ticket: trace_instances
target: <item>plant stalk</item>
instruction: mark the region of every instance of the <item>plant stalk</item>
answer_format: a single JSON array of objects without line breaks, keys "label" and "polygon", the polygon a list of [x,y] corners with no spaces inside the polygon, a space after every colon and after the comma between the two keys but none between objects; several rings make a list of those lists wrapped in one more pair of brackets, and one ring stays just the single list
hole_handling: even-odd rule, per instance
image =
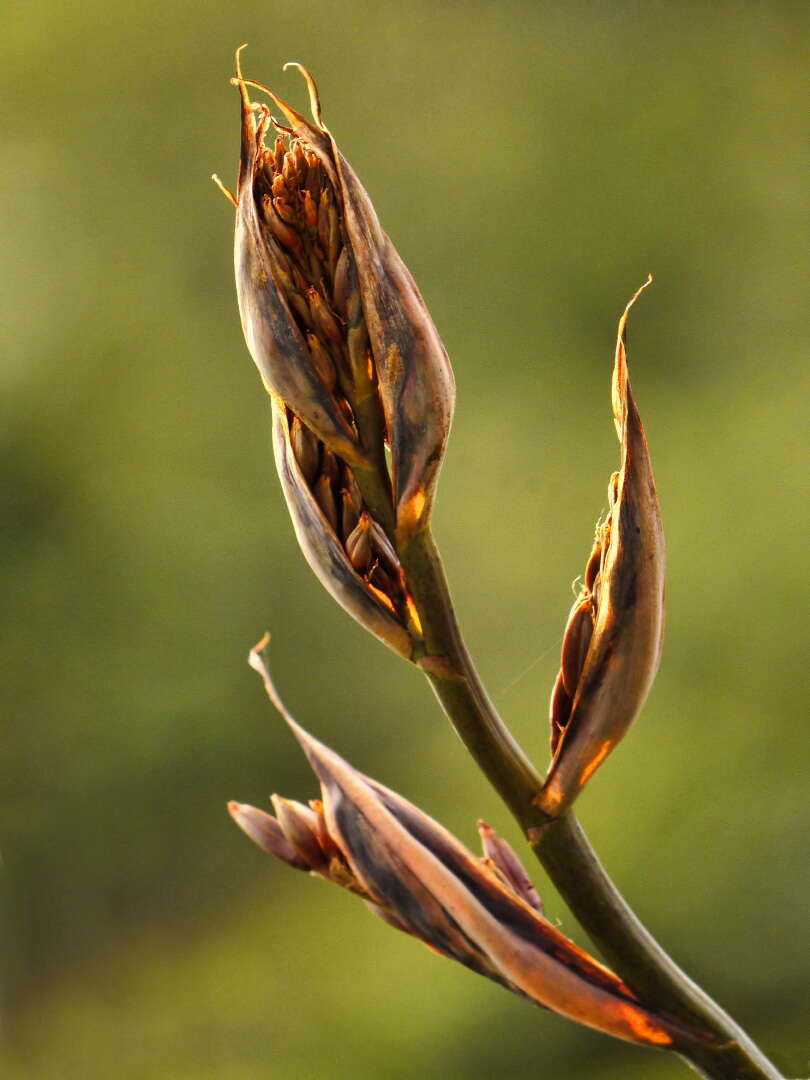
[{"label": "plant stalk", "polygon": [[711,1080],[783,1080],[781,1074],[743,1030],[674,963],[636,916],[606,873],[572,812],[552,821],[531,802],[543,785],[540,776],[504,724],[490,700],[467,651],[455,617],[439,553],[428,528],[399,548],[399,554],[422,624],[428,655],[417,661],[431,683],[441,705],[464,744],[519,823],[532,848],[566,904],[608,963],[642,1000],[712,1035],[715,1041],[678,1044],[676,1050],[694,1070]]}]

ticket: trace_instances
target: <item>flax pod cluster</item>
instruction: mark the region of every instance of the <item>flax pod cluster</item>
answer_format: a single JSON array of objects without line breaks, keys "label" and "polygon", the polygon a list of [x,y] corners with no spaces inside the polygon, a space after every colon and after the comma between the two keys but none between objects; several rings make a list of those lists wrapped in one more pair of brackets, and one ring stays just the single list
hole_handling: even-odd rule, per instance
[{"label": "flax pod cluster", "polygon": [[[550,707],[552,760],[544,781],[491,703],[463,641],[429,523],[454,404],[454,378],[444,349],[414,281],[381,226],[365,191],[323,122],[317,88],[304,68],[313,119],[308,120],[271,90],[242,77],[237,54],[241,147],[236,206],[235,263],[238,300],[245,339],[272,403],[275,460],[294,529],[309,564],[335,599],[362,625],[424,672],[467,749],[504,800],[575,915],[618,974],[601,965],[545,919],[538,894],[516,854],[488,825],[478,824],[485,855],[478,859],[440,825],[402,797],[365,776],[294,723],[277,697],[259,647],[250,656],[276,706],[283,712],[320,782],[320,797],[306,805],[273,795],[274,815],[236,802],[229,805],[233,818],[260,847],[293,867],[322,877],[358,895],[385,922],[534,1002],[611,1035],[654,1047],[675,1049],[704,1074],[722,1080],[776,1080],[778,1073],[738,1027],[680,971],[640,924],[608,878],[571,813],[572,804],[638,715],[658,669],[664,622],[664,539],[649,450],[629,381],[626,346],[627,306],[619,322],[612,381],[613,416],[620,445],[620,467],[610,478],[607,516],[598,525],[579,593],[568,618]],[[251,99],[250,88],[261,90],[282,115]]]},{"label": "flax pod cluster", "polygon": [[[234,255],[244,337],[272,401],[274,457],[300,546],[314,571],[340,604],[387,645],[449,683],[479,694],[463,670],[464,651],[428,656],[421,624],[435,613],[415,602],[400,554],[427,527],[454,402],[454,382],[446,354],[414,282],[380,224],[366,193],[322,121],[319,93],[305,68],[313,118],[311,122],[267,87],[243,78],[238,57],[234,84],[239,87],[242,129]],[[306,807],[273,795],[275,816],[233,803],[230,811],[249,836],[290,865],[312,871],[362,896],[378,915],[440,951],[551,1008],[624,1038],[664,1045],[673,1042],[673,1025],[654,1015],[617,979],[543,919],[536,891],[513,851],[485,827],[485,861],[477,861],[428,816],[359,773],[289,720],[323,786],[323,798]],[[645,437],[630,389],[624,346],[625,311],[620,324],[613,381],[613,408],[622,450],[621,469],[610,478],[610,514],[599,526],[580,595],[570,614],[551,708],[553,762],[534,802],[548,820],[565,811],[637,713],[657,666],[662,624],[663,544]],[[287,719],[258,649],[251,659]],[[260,89],[283,114],[284,123],[248,93]]]},{"label": "flax pod cluster", "polygon": [[[425,600],[446,611],[440,580],[418,590],[404,566],[404,552],[428,530],[440,465],[452,418],[455,385],[447,356],[415,283],[380,225],[365,191],[323,122],[318,90],[303,67],[313,115],[311,122],[267,87],[242,77],[238,53],[235,84],[240,90],[241,150],[236,196],[235,263],[238,301],[245,338],[272,402],[275,461],[296,534],[308,562],[326,588],[353,617],[403,657],[418,661],[432,674],[444,701],[448,683],[467,680],[457,633],[424,634]],[[663,628],[664,542],[645,434],[629,384],[625,344],[626,318],[634,296],[620,320],[613,377],[613,410],[621,448],[621,467],[610,479],[608,517],[599,525],[581,591],[570,614],[551,703],[552,764],[535,804],[547,820],[563,814],[636,717],[658,668]],[[259,88],[282,113],[286,124],[272,116],[269,105],[251,100],[249,88]]]}]

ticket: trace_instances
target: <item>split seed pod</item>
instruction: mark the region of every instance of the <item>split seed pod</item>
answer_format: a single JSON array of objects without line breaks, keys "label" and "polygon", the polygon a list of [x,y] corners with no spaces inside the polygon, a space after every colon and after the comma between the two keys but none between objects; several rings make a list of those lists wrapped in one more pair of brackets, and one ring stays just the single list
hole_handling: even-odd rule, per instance
[{"label": "split seed pod", "polygon": [[629,309],[650,280],[632,297],[619,322],[612,386],[612,401],[615,425],[621,445],[621,468],[610,478],[608,518],[598,527],[595,543],[586,568],[583,586],[570,614],[563,641],[561,667],[551,697],[552,760],[545,784],[535,803],[550,816],[558,816],[568,808],[629,727],[643,705],[658,668],[663,643],[665,548],[659,506],[645,433],[630,386],[626,353],[626,327]]},{"label": "split seed pod", "polygon": [[310,91],[312,122],[264,87],[287,121],[273,148],[264,146],[271,119],[267,107],[251,102],[247,86],[259,86],[242,78],[237,58],[236,82],[242,94],[242,144],[236,203],[235,264],[239,305],[246,342],[268,390],[340,458],[354,468],[380,468],[384,462],[383,441],[390,447],[393,514],[397,537],[404,541],[427,525],[454,404],[454,381],[448,357],[418,289],[379,221],[367,194],[322,121],[317,88],[307,70],[300,68]]},{"label": "split seed pod", "polygon": [[306,806],[274,797],[278,819],[255,808],[232,802],[228,807],[235,821],[260,847],[298,869],[307,869],[360,895],[375,914],[391,925],[423,941],[436,952],[453,959],[542,1006],[614,1036],[651,1046],[672,1047],[682,1040],[702,1037],[646,1006],[614,974],[583,951],[542,916],[536,892],[513,850],[488,826],[480,824],[486,857],[476,858],[444,828],[398,794],[362,774],[296,724],[277,696],[261,654],[262,642],[251,655],[251,664],[262,674],[269,695],[287,721],[321,783],[321,798]]},{"label": "split seed pod", "polygon": [[368,574],[363,576],[353,565],[346,548],[352,532],[343,535],[346,526],[336,525],[324,508],[327,498],[332,500],[338,513],[334,488],[325,472],[320,472],[320,501],[318,487],[313,490],[307,482],[293,448],[288,410],[273,400],[273,441],[277,469],[298,542],[308,563],[323,585],[350,615],[396,652],[408,659],[412,655],[413,641],[406,625],[407,615],[395,588],[389,589],[394,598],[372,584]]}]

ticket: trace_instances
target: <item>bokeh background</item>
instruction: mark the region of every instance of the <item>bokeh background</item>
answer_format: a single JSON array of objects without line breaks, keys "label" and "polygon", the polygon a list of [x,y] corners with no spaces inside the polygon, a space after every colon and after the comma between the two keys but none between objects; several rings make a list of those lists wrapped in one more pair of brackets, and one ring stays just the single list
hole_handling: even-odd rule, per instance
[{"label": "bokeh background", "polygon": [[[681,1062],[621,1044],[539,1011],[372,920],[353,898],[271,863],[230,825],[224,802],[316,793],[301,756],[244,663],[248,647],[270,627],[277,680],[298,718],[365,771],[399,789],[472,844],[478,815],[520,843],[510,821],[462,751],[420,677],[349,621],[310,575],[295,545],[271,466],[267,404],[241,338],[231,275],[232,210],[208,179],[214,169],[232,183],[237,157],[237,92],[228,85],[234,47],[247,40],[246,71],[304,104],[301,80],[279,68],[288,58],[306,62],[319,78],[327,118],[424,292],[454,361],[460,399],[434,523],[472,650],[505,717],[544,767],[547,702],[574,577],[581,572],[617,453],[609,409],[609,377],[617,315],[649,270],[656,278],[631,317],[633,383],[648,428],[669,540],[668,635],[663,667],[642,719],[581,800],[581,817],[616,880],[663,943],[748,1028],[791,1077],[810,1072],[806,1019],[807,807],[807,474],[804,429],[808,388],[806,66],[810,8],[800,4],[377,2],[45,2],[6,0],[2,17],[0,181],[3,195],[0,439],[2,518],[2,1068],[10,1080],[300,1080],[563,1077],[572,1080],[673,1080],[686,1074]],[[538,868],[549,911],[572,935],[578,931]]]}]

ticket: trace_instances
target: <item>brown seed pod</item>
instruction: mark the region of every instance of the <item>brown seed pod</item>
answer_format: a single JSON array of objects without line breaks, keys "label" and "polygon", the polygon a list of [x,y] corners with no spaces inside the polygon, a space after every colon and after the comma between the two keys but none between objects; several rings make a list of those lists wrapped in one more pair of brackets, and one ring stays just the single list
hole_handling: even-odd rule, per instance
[{"label": "brown seed pod", "polygon": [[[567,938],[538,912],[539,897],[511,848],[485,826],[482,837],[488,857],[499,871],[495,874],[437,822],[390,789],[363,775],[295,723],[276,693],[259,646],[251,655],[251,664],[262,674],[269,696],[285,718],[320,782],[323,823],[339,856],[323,865],[324,842],[318,841],[312,870],[362,896],[385,921],[424,942],[437,953],[455,960],[543,1006],[609,1034],[648,1046],[671,1047],[687,1034],[692,1040],[703,1037],[643,1004],[620,979]],[[235,819],[260,846],[265,847],[250,807],[239,806]],[[299,810],[295,810],[293,828],[304,826],[313,841],[321,827],[316,811],[302,824]],[[285,836],[287,820],[279,822]]]},{"label": "brown seed pod", "polygon": [[357,525],[347,539],[345,545],[347,554],[353,567],[358,574],[363,575],[368,572],[372,564],[372,542],[370,528],[370,516],[365,512],[360,515]]},{"label": "brown seed pod", "polygon": [[620,318],[612,382],[614,419],[621,446],[621,469],[610,477],[608,518],[600,527],[585,573],[585,588],[570,615],[563,642],[560,673],[551,699],[551,717],[553,760],[536,804],[551,817],[561,814],[573,803],[584,786],[627,730],[643,704],[656,673],[661,653],[664,616],[664,537],[647,442],[628,379],[625,336],[628,313],[636,294]]}]

